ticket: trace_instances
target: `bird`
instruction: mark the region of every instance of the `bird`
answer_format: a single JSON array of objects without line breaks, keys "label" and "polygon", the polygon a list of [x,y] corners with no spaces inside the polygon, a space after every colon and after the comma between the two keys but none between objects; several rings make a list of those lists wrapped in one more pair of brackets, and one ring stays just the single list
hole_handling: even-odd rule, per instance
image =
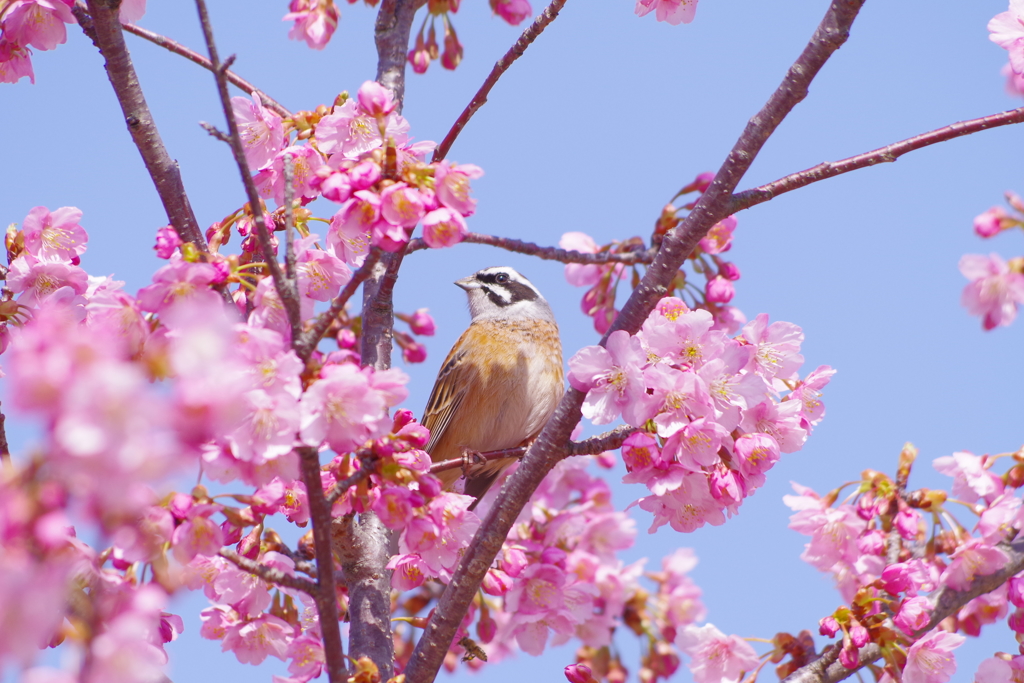
[{"label": "bird", "polygon": [[510,266],[488,267],[453,283],[467,292],[471,323],[443,361],[420,422],[431,432],[425,449],[434,463],[463,457],[468,465],[436,473],[446,489],[452,490],[462,474],[466,477],[462,493],[476,498],[471,510],[515,458],[506,458],[473,464],[472,455],[529,445],[539,434],[558,404],[565,388],[559,331],[550,305],[530,281]]}]

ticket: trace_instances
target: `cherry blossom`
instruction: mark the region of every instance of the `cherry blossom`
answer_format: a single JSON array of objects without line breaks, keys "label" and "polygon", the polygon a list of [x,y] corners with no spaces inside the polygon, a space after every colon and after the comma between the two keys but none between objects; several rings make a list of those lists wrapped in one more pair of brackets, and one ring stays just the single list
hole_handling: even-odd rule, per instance
[{"label": "cherry blossom", "polygon": [[78,223],[83,213],[75,207],[63,207],[52,212],[40,206],[30,210],[23,223],[23,231],[26,251],[41,261],[55,261],[68,262],[77,264],[77,258],[86,251],[87,233]]},{"label": "cherry blossom", "polygon": [[253,92],[250,99],[242,97],[231,98],[232,107],[244,148],[246,159],[251,169],[259,169],[274,159],[284,146],[284,137],[282,119],[278,114],[263,107],[262,100],[257,92]]},{"label": "cherry blossom", "polygon": [[689,667],[696,683],[717,683],[724,680],[739,680],[741,673],[754,671],[759,666],[759,659],[750,645],[736,636],[726,636],[710,623],[702,627],[686,626],[678,635],[676,641],[680,649],[691,657]]},{"label": "cherry blossom", "polygon": [[698,0],[637,0],[635,12],[638,16],[643,16],[656,9],[656,19],[674,25],[692,22],[695,15]]},{"label": "cherry blossom", "polygon": [[936,631],[912,644],[907,653],[907,661],[902,673],[904,683],[946,683],[956,671],[956,665],[952,650],[960,646],[966,640],[962,635]]},{"label": "cherry blossom", "polygon": [[330,40],[337,26],[340,14],[333,0],[291,0],[289,7],[290,11],[283,17],[283,21],[291,21],[295,22],[288,35],[291,40],[304,40],[310,48],[322,50]]},{"label": "cherry blossom", "polygon": [[31,46],[41,50],[51,50],[66,42],[67,38],[66,24],[78,24],[71,10],[72,4],[63,0],[15,0],[4,8],[2,26],[4,34],[7,40],[18,45]]},{"label": "cherry blossom", "polygon": [[962,257],[959,266],[961,273],[971,281],[963,290],[961,304],[968,309],[969,314],[981,316],[984,329],[990,330],[998,326],[1006,326],[1012,323],[1016,316],[1017,310],[1024,302],[1024,274],[1010,270],[1004,260],[996,253],[987,257],[975,254],[969,254]]}]

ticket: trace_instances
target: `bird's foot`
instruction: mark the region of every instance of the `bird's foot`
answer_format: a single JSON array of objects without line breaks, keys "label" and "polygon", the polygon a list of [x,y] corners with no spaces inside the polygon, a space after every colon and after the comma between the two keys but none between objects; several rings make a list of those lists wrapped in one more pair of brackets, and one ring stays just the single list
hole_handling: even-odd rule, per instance
[{"label": "bird's foot", "polygon": [[462,452],[462,469],[463,477],[468,478],[468,475],[471,469],[476,466],[487,462],[480,452],[466,448],[464,448]]}]

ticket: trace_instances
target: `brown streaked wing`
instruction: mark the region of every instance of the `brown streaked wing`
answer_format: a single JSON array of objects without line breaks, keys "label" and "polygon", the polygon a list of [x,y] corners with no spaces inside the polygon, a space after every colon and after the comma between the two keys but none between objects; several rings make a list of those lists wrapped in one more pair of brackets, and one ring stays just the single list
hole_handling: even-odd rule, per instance
[{"label": "brown streaked wing", "polygon": [[466,350],[459,350],[462,339],[461,337],[446,359],[436,380],[423,415],[422,424],[430,431],[430,437],[425,449],[429,454],[433,450],[467,393],[467,384],[458,382],[461,367],[466,354]]}]

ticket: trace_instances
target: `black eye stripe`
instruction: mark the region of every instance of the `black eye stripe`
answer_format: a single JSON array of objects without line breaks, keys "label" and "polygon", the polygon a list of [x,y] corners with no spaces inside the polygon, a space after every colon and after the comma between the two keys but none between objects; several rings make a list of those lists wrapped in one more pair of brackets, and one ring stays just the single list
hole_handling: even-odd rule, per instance
[{"label": "black eye stripe", "polygon": [[528,286],[516,281],[512,281],[499,285],[498,284],[481,287],[491,301],[496,305],[500,307],[505,307],[518,302],[535,300],[539,297],[536,292]]}]

